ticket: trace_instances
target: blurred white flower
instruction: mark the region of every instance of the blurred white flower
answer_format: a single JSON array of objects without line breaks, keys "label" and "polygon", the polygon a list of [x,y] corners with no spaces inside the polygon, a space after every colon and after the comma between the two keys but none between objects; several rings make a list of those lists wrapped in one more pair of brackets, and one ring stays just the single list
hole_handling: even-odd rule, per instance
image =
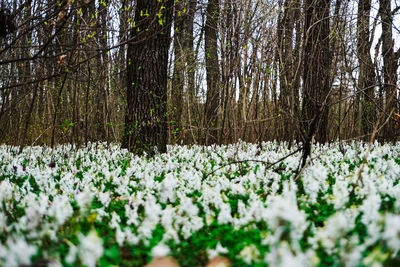
[{"label": "blurred white flower", "polygon": [[111,220],[109,225],[111,227],[109,228],[116,229],[120,227],[119,223],[120,225],[121,219],[120,217],[114,210],[111,215]]},{"label": "blurred white flower", "polygon": [[121,230],[122,229],[118,226],[116,229],[116,240],[119,246],[123,246],[126,236],[125,232]]},{"label": "blurred white flower", "polygon": [[104,207],[108,207],[108,206],[111,201],[110,192],[108,191],[106,192],[99,192],[98,195],[100,201],[103,205]]},{"label": "blurred white flower", "polygon": [[12,182],[11,184],[7,178],[0,183],[0,202],[7,201],[11,199],[12,199],[13,195],[13,187]]},{"label": "blurred white flower", "polygon": [[247,246],[241,250],[240,254],[239,252],[239,257],[243,259],[247,264],[251,264],[253,262],[258,262],[260,254],[258,250],[254,244],[250,244],[252,245]]},{"label": "blurred white flower", "polygon": [[185,213],[186,215],[190,217],[195,216],[198,214],[199,210],[197,206],[193,204],[192,199],[191,199],[187,197],[182,197],[184,198],[181,198],[180,212],[181,214]]},{"label": "blurred white flower", "polygon": [[73,212],[73,210],[69,202],[69,200],[66,196],[60,195],[55,196],[55,197],[51,206],[49,209],[48,213],[50,216],[54,216],[58,225],[63,225],[66,220],[67,219],[72,216]]},{"label": "blurred white flower", "polygon": [[81,210],[86,211],[86,210],[90,204],[92,200],[93,196],[91,192],[87,190],[85,190],[85,191],[77,193],[75,196],[75,199],[77,203]]},{"label": "blurred white flower", "polygon": [[303,210],[299,210],[296,203],[290,200],[290,198],[284,198],[281,196],[278,196],[271,198],[270,202],[265,211],[263,215],[264,219],[268,224],[271,229],[276,230],[281,227],[288,226],[292,227],[290,233],[292,238],[296,239],[300,239],[303,233],[307,227],[306,216]]},{"label": "blurred white flower", "polygon": [[319,191],[325,192],[327,190],[327,186],[325,182],[328,176],[328,172],[326,167],[321,164],[321,163],[318,162],[306,168],[303,175],[303,180],[304,188],[305,192],[309,195],[309,201],[315,204]]},{"label": "blurred white flower", "polygon": [[395,254],[400,251],[400,215],[388,214],[385,215],[384,223],[385,221],[384,231],[382,237],[387,241],[388,245],[392,250],[393,248],[394,254]]},{"label": "blurred white flower", "polygon": [[332,186],[333,190],[333,195],[330,201],[334,204],[334,208],[336,209],[340,209],[344,207],[349,200],[349,196],[350,192],[348,188],[348,181],[340,177],[336,177],[336,183]]},{"label": "blurred white flower", "polygon": [[225,203],[221,203],[220,208],[219,214],[217,219],[220,224],[227,224],[231,222],[232,222],[231,209],[230,205]]},{"label": "blurred white flower", "polygon": [[286,241],[282,241],[278,247],[272,247],[271,251],[266,254],[264,260],[269,266],[286,267],[288,266],[293,267],[303,267],[314,266],[318,265],[319,260],[316,256],[314,251],[310,250],[307,250],[306,253],[297,250],[293,250]]},{"label": "blurred white flower", "polygon": [[7,228],[7,218],[5,214],[1,211],[0,212],[0,233],[4,232]]},{"label": "blurred white flower", "polygon": [[61,262],[57,259],[53,259],[49,260],[49,261],[47,265],[47,267],[62,267],[62,266]]},{"label": "blurred white flower", "polygon": [[166,203],[167,201],[174,202],[175,202],[176,198],[176,196],[175,192],[178,185],[176,177],[171,173],[167,173],[165,176],[164,180],[161,182],[160,187],[159,198],[160,196],[160,201]]},{"label": "blurred white flower", "polygon": [[132,233],[132,232],[129,228],[125,228],[124,231],[126,242],[129,244],[134,245],[138,244],[138,243],[140,240],[136,235]]},{"label": "blurred white flower", "polygon": [[4,260],[4,266],[15,267],[13,266],[28,265],[31,263],[31,257],[36,254],[37,250],[37,248],[27,243],[23,238],[19,238],[15,240],[11,238],[9,238],[6,243],[7,247],[7,249],[1,253],[0,254],[4,254],[5,251]]},{"label": "blurred white flower", "polygon": [[156,245],[156,246],[152,248],[151,254],[153,258],[156,257],[162,257],[167,256],[170,252],[170,248],[166,245],[163,243],[161,242]]},{"label": "blurred white flower", "polygon": [[87,236],[80,234],[79,235],[80,244],[79,245],[79,257],[83,264],[87,265],[89,267],[95,267],[98,259],[103,255],[103,250],[102,239],[99,238],[97,234],[93,229]]},{"label": "blurred white flower", "polygon": [[208,258],[211,259],[212,259],[220,255],[221,254],[227,254],[229,252],[227,248],[223,247],[222,246],[219,241],[215,249],[207,249]]},{"label": "blurred white flower", "polygon": [[69,251],[65,259],[67,263],[72,264],[75,262],[78,251],[78,248],[76,246],[69,242]]},{"label": "blurred white flower", "polygon": [[324,227],[320,228],[316,231],[316,237],[321,243],[323,247],[330,251],[335,247],[336,241],[340,239],[347,234],[347,232],[354,228],[354,217],[348,212],[343,211],[339,211],[328,218],[326,222]]}]

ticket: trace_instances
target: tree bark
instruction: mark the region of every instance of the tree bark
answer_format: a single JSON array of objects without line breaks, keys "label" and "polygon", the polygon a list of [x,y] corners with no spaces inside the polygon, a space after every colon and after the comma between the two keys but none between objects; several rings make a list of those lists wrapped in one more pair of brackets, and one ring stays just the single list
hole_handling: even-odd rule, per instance
[{"label": "tree bark", "polygon": [[293,45],[295,44],[294,35],[294,27],[298,18],[298,14],[300,6],[298,1],[290,0],[284,0],[283,9],[281,17],[278,22],[278,45],[277,50],[279,64],[280,76],[280,100],[279,102],[281,110],[280,114],[282,118],[283,128],[281,139],[293,141],[294,137],[294,128],[290,127],[294,125],[295,111],[295,106],[298,100],[294,97],[298,94],[298,83],[296,83],[297,67],[298,54],[293,49]]},{"label": "tree bark", "polygon": [[361,120],[363,135],[367,135],[371,133],[375,119],[374,94],[374,87],[376,83],[375,78],[375,73],[370,51],[372,46],[369,27],[370,27],[369,19],[371,10],[371,0],[360,0],[358,6],[357,31],[357,54],[359,63],[359,67],[358,90],[360,90],[361,107]]},{"label": "tree bark", "polygon": [[193,31],[194,27],[194,18],[197,4],[197,0],[189,0],[187,7],[187,14],[184,25],[185,29],[185,35],[184,50],[186,58],[188,83],[188,89],[189,97],[195,99],[197,94],[195,83],[195,73],[196,63],[194,55],[194,35]]},{"label": "tree bark", "polygon": [[185,58],[184,43],[186,42],[185,37],[185,22],[187,14],[186,13],[185,0],[180,0],[175,2],[174,17],[174,41],[173,45],[174,57],[174,65],[172,81],[171,96],[171,101],[172,103],[169,122],[170,127],[172,136],[175,141],[179,138],[182,122],[183,97],[185,78]]},{"label": "tree bark", "polygon": [[167,111],[166,107],[167,97],[167,81],[168,53],[170,42],[170,31],[172,15],[173,0],[162,0],[158,1],[148,0],[139,0],[136,2],[135,19],[134,25],[131,31],[127,54],[127,108],[125,122],[125,134],[123,143],[123,147],[128,148],[131,152],[140,155],[146,153],[149,157],[158,151],[162,153],[167,151]]},{"label": "tree bark", "polygon": [[205,47],[206,69],[207,92],[204,115],[204,127],[206,131],[204,138],[205,138],[205,144],[209,145],[217,142],[218,132],[217,128],[218,116],[218,110],[220,99],[220,74],[218,56],[218,24],[220,8],[219,7],[219,0],[209,0],[206,11],[207,15],[205,29]]},{"label": "tree bark", "polygon": [[[395,108],[396,96],[392,99],[395,101],[390,101],[390,97],[397,83],[398,58],[394,50],[394,44],[392,28],[393,20],[392,12],[391,7],[391,0],[380,0],[379,15],[381,17],[382,25],[382,33],[381,37],[382,43],[383,71],[383,76],[384,84],[383,89],[385,96],[385,102],[388,106],[387,111],[392,112]],[[389,123],[386,125],[384,135],[387,140],[394,141],[394,120],[389,120]]]},{"label": "tree bark", "polygon": [[330,85],[330,70],[331,62],[329,36],[330,32],[329,23],[330,0],[305,0],[305,25],[304,58],[303,87],[302,127],[304,142],[304,146],[302,166],[304,166],[307,158],[311,152],[311,143],[314,135],[316,141],[324,144],[327,140],[328,100]]}]

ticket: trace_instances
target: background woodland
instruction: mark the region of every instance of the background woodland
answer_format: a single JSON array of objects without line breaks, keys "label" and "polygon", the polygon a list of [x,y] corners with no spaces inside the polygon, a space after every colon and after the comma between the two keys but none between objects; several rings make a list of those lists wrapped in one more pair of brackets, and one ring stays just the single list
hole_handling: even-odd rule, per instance
[{"label": "background woodland", "polygon": [[[147,1],[105,0],[21,0],[9,1],[1,0],[0,72],[0,142],[19,146],[67,143],[84,144],[91,141],[123,142],[127,122],[134,124],[128,117],[140,112],[153,114],[157,109],[150,108],[146,99],[131,101],[135,91],[130,89],[132,73],[142,66],[137,64],[149,57],[146,51],[153,50],[153,55],[166,55],[162,63],[144,71],[144,77],[156,83],[161,79],[167,85],[160,87],[166,95],[160,96],[166,112],[158,114],[162,121],[163,142],[170,144],[225,144],[242,140],[255,143],[266,140],[305,141],[312,138],[319,142],[338,140],[362,139],[369,140],[373,132],[377,140],[394,141],[398,139],[396,112],[399,114],[400,2],[388,0],[230,0],[199,0],[159,1],[145,5]],[[150,25],[159,25],[164,30],[163,53],[158,53],[159,46],[152,47],[160,38],[153,38],[159,29]],[[139,32],[141,17],[146,29]],[[146,88],[151,92],[154,85],[150,83]]]}]

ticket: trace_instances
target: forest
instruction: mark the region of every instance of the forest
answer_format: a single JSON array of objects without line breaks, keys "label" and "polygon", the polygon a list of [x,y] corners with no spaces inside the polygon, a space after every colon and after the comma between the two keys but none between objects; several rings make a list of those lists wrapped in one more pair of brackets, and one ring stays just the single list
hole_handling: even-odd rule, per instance
[{"label": "forest", "polygon": [[[400,5],[396,1],[384,0],[377,1],[319,0],[298,1],[286,0],[259,0],[161,1],[151,6],[145,1],[102,0],[4,1],[0,2],[2,19],[0,61],[0,142],[19,146],[68,143],[85,144],[90,141],[121,142],[127,147],[133,139],[146,145],[167,144],[228,144],[242,140],[254,143],[269,140],[305,142],[311,136],[323,143],[335,140],[369,140],[376,127],[375,139],[387,141],[396,141],[399,108],[398,75],[400,51],[399,24]],[[130,149],[139,152],[152,150],[140,144]],[[137,121],[147,121],[147,127],[138,127]],[[157,132],[160,136],[148,137]]]},{"label": "forest", "polygon": [[13,0],[0,0],[0,266],[79,266],[83,267],[140,266],[152,267],[205,266],[209,267],[298,266],[400,266],[400,70],[400,0]]}]

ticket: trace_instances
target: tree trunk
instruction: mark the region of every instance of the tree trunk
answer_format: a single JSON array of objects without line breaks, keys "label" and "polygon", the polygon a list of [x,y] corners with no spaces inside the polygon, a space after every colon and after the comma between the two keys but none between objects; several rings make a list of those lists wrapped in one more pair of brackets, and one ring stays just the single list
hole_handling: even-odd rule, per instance
[{"label": "tree trunk", "polygon": [[96,138],[99,140],[103,141],[108,139],[107,119],[108,115],[108,70],[108,65],[109,59],[106,51],[107,45],[107,26],[108,4],[109,6],[108,0],[103,0],[104,5],[101,5],[97,8],[98,18],[96,33],[96,48],[97,50],[96,63],[97,72],[99,81],[98,81],[95,95],[98,100],[96,105],[95,112]]},{"label": "tree trunk", "polygon": [[[185,56],[186,64],[185,70],[187,79],[187,91],[186,89],[187,97],[187,124],[189,125],[198,124],[198,118],[200,113],[198,109],[197,92],[195,83],[196,61],[194,50],[194,18],[196,10],[197,4],[197,0],[188,0],[186,8],[187,15],[184,24],[185,40],[183,44]],[[193,134],[192,136],[192,142],[196,142]],[[191,119],[194,118],[194,121]]]},{"label": "tree trunk", "polygon": [[218,31],[219,9],[219,0],[209,0],[206,11],[207,15],[205,30],[205,48],[206,68],[207,94],[204,115],[204,128],[206,129],[205,140],[205,144],[209,145],[217,142],[218,133],[217,129],[218,115],[218,110],[220,99],[220,78],[218,56],[218,41],[217,37]]},{"label": "tree trunk", "polygon": [[[385,102],[388,107],[387,109],[389,113],[395,109],[395,101],[390,101],[391,95],[397,83],[397,76],[398,60],[397,53],[394,52],[394,43],[392,30],[393,20],[392,12],[391,7],[391,0],[380,0],[379,15],[381,17],[382,25],[382,33],[381,37],[382,43],[383,71],[384,84],[383,88],[382,88],[385,94]],[[386,126],[384,135],[387,140],[394,141],[394,121],[389,119],[389,122]],[[391,100],[396,100],[396,97]]]},{"label": "tree trunk", "polygon": [[194,18],[197,4],[197,0],[189,0],[187,7],[187,15],[185,21],[185,42],[183,43],[184,47],[184,51],[186,56],[187,71],[188,81],[188,92],[190,98],[195,98],[197,94],[195,87],[195,73],[196,63],[194,55],[194,35],[193,31],[194,27]]},{"label": "tree trunk", "polygon": [[302,131],[303,130],[304,143],[303,160],[302,165],[304,166],[307,158],[311,152],[311,142],[314,135],[317,142],[323,143],[327,141],[328,98],[330,86],[330,69],[326,66],[331,66],[331,62],[329,36],[330,32],[329,25],[329,18],[330,0],[305,0],[305,26],[304,59],[303,86]]},{"label": "tree trunk", "polygon": [[371,0],[360,0],[358,6],[357,31],[357,53],[359,64],[359,69],[358,90],[360,90],[361,108],[361,120],[363,135],[367,135],[371,133],[375,119],[374,92],[375,80],[375,75],[374,66],[372,61],[370,52],[371,48],[371,38],[369,29],[370,25],[369,21],[371,9]]},{"label": "tree trunk", "polygon": [[280,100],[279,102],[281,110],[280,114],[282,119],[281,123],[283,123],[283,130],[281,139],[286,140],[292,139],[294,130],[291,126],[293,126],[294,110],[293,106],[297,100],[293,99],[295,87],[294,88],[295,83],[296,67],[293,48],[294,40],[294,29],[296,16],[295,16],[299,8],[298,1],[289,0],[285,0],[281,17],[278,22],[278,45],[277,50],[279,64],[280,76]]},{"label": "tree trunk", "polygon": [[185,53],[184,49],[185,37],[185,29],[184,25],[187,14],[186,13],[185,0],[180,0],[175,2],[174,23],[174,41],[173,45],[174,57],[174,65],[172,82],[171,95],[171,100],[172,104],[170,112],[171,116],[169,120],[169,124],[172,136],[175,142],[179,138],[179,134],[181,130],[181,126],[183,102],[183,97],[185,78]]},{"label": "tree trunk", "polygon": [[138,0],[136,3],[135,18],[135,22],[130,34],[130,40],[128,44],[127,59],[127,106],[125,132],[123,147],[127,148],[132,152],[139,155],[146,153],[151,156],[157,151],[162,152],[166,152],[167,136],[167,111],[166,107],[167,97],[167,81],[168,53],[170,42],[170,31],[172,15],[173,0],[162,0],[158,1]]}]

